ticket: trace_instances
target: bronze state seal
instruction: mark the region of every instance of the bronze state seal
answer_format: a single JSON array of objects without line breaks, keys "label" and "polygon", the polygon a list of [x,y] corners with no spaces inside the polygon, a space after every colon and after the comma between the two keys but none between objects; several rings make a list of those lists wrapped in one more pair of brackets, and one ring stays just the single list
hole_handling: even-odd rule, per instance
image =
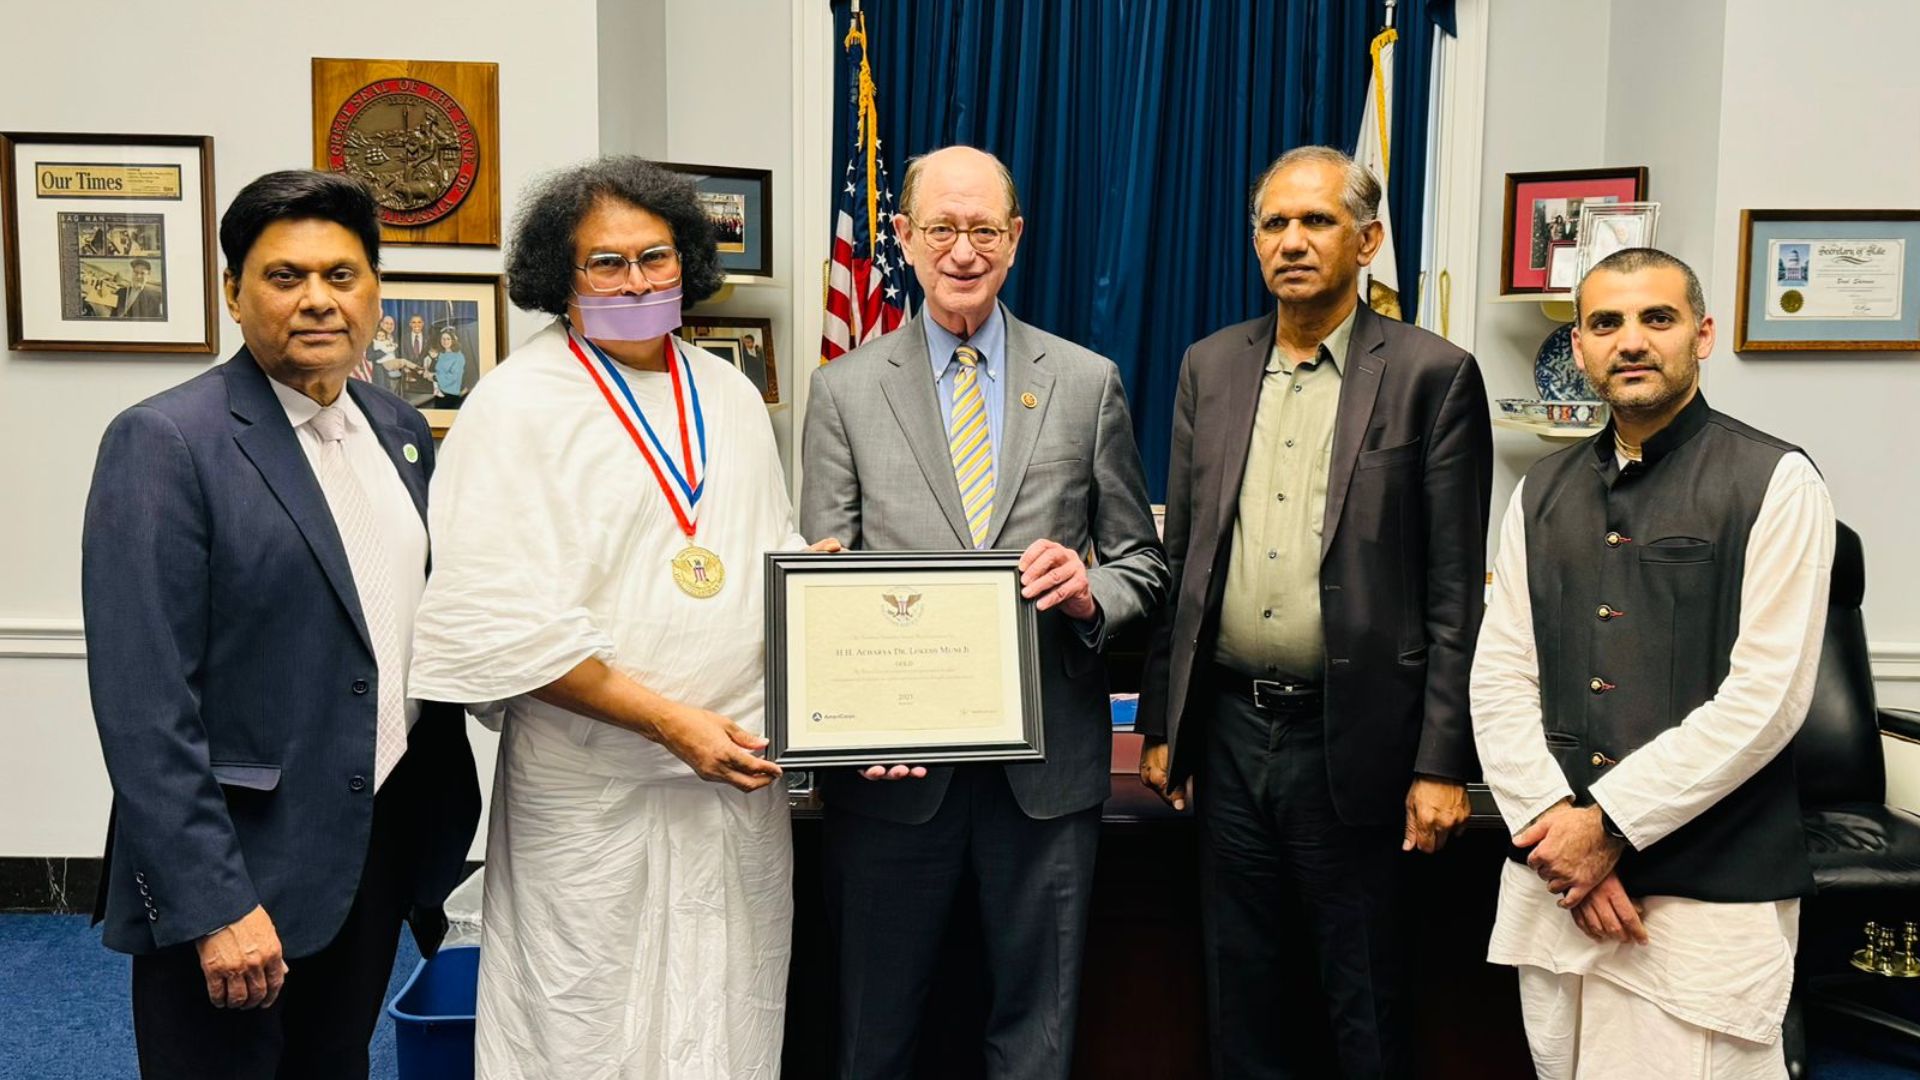
[{"label": "bronze state seal", "polygon": [[414,78],[391,78],[371,83],[349,96],[330,122],[327,143],[328,168],[363,180],[374,192],[382,222],[391,226],[424,226],[452,214],[473,188],[479,161],[478,140],[465,108],[441,88]]}]

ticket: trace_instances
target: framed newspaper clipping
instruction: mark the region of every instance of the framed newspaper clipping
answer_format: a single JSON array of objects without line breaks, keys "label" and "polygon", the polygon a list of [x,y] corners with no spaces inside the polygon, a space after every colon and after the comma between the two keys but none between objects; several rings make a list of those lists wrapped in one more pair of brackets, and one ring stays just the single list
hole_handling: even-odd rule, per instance
[{"label": "framed newspaper clipping", "polygon": [[212,139],[208,136],[0,132],[0,233],[4,234],[8,344],[14,350],[211,354],[218,348]]}]

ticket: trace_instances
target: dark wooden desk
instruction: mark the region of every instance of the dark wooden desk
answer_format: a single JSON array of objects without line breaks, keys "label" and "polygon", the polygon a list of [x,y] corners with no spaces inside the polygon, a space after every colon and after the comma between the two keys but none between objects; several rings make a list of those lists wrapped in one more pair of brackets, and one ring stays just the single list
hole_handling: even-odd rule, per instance
[{"label": "dark wooden desk", "polygon": [[[1073,1074],[1079,1080],[1150,1077],[1156,1080],[1199,1080],[1207,1075],[1207,1037],[1199,933],[1196,833],[1191,814],[1175,814],[1128,774],[1117,774],[1103,817]],[[1418,1076],[1447,1080],[1518,1080],[1533,1077],[1521,1028],[1514,972],[1484,963],[1506,837],[1483,789],[1475,793],[1475,825],[1438,857],[1407,857],[1403,888],[1410,928],[1411,997]],[[835,976],[822,897],[819,819],[803,811],[795,815],[795,927],[783,1075],[798,1080],[829,1077],[836,1037]],[[978,1034],[984,1027],[987,985],[981,957],[979,913],[963,902],[943,948],[943,978],[930,997],[915,1075],[930,1080],[972,1080],[984,1074]]]}]

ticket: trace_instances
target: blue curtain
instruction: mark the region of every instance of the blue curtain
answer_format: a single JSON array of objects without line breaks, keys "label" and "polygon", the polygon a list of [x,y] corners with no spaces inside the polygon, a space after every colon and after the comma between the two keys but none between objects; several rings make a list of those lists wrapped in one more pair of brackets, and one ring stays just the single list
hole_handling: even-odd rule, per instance
[{"label": "blue curtain", "polygon": [[[895,179],[909,156],[955,142],[982,147],[1007,162],[1021,194],[1027,233],[1002,298],[1018,317],[1113,358],[1126,385],[1153,498],[1163,498],[1174,393],[1180,359],[1187,345],[1224,326],[1261,314],[1272,305],[1252,254],[1246,202],[1250,183],[1271,159],[1290,147],[1319,142],[1349,149],[1357,133],[1370,69],[1369,44],[1385,16],[1379,0],[864,0],[883,151]],[[1452,0],[1404,0],[1400,4],[1390,200],[1403,290],[1410,301],[1419,260],[1432,9],[1450,19]],[[847,158],[849,101],[842,93],[836,115],[836,167]],[[857,62],[840,53],[839,86],[851,87]],[[842,39],[849,20],[848,0],[832,0]]]}]

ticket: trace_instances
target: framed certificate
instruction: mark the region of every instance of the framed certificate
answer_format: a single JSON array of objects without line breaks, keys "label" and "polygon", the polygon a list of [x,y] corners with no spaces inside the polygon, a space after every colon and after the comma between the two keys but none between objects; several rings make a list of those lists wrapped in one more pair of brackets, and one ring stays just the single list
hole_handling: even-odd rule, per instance
[{"label": "framed certificate", "polygon": [[1736,351],[1791,351],[1920,350],[1920,210],[1742,210],[1740,268],[1734,344]]},{"label": "framed certificate", "polygon": [[1035,606],[1020,596],[1019,552],[779,552],[766,555],[766,710],[769,759],[788,767],[1044,760]]}]

